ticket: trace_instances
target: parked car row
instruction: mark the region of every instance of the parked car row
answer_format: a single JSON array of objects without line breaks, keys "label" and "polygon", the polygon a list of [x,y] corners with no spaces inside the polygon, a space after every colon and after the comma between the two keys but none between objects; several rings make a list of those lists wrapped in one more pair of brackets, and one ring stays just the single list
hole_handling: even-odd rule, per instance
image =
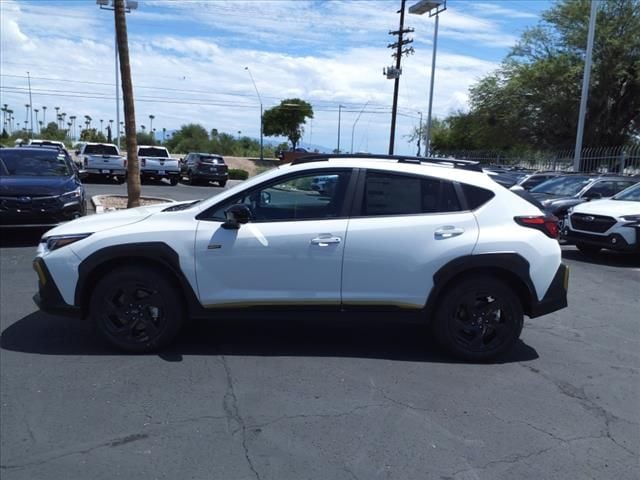
[{"label": "parked car row", "polygon": [[[139,145],[137,149],[141,181],[152,180],[159,181],[165,179],[169,181],[171,185],[175,185],[183,178],[190,184],[213,181],[224,187],[228,179],[228,168],[221,155],[201,152],[197,153],[190,153],[184,158],[179,160],[172,157],[166,147],[153,145]],[[127,160],[120,152],[116,145],[103,143],[88,143],[82,143],[76,153],[77,161],[81,169],[86,171],[90,179],[115,180],[120,183],[125,182],[127,171]]]},{"label": "parked car row", "polygon": [[567,243],[574,244],[584,253],[595,254],[603,248],[640,254],[640,178],[613,174],[594,174],[563,172],[525,172],[493,167],[484,167],[485,173],[496,182],[512,190],[536,205],[547,213],[556,216],[562,240]]}]

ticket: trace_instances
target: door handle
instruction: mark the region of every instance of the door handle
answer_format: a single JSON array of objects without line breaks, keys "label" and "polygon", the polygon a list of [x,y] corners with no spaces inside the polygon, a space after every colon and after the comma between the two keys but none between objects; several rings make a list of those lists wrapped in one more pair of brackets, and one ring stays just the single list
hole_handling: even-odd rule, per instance
[{"label": "door handle", "polygon": [[312,239],[310,243],[313,245],[316,245],[321,247],[325,247],[329,245],[330,244],[337,244],[341,243],[341,238],[339,237],[332,236],[328,236],[326,237],[319,237]]},{"label": "door handle", "polygon": [[449,226],[444,226],[435,230],[434,235],[435,239],[446,239],[455,237],[460,235],[464,233],[465,229],[461,227]]}]

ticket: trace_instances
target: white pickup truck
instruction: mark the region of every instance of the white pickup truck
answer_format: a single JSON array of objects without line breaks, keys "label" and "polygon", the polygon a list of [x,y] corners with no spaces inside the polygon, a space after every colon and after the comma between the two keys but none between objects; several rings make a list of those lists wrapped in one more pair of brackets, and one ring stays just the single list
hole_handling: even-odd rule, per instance
[{"label": "white pickup truck", "polygon": [[82,169],[86,171],[89,178],[114,179],[119,183],[124,183],[126,176],[127,160],[121,155],[117,146],[113,144],[87,142],[83,144],[80,149],[75,152]]},{"label": "white pickup truck", "polygon": [[176,185],[180,177],[179,160],[171,157],[167,149],[161,146],[153,146],[139,145],[137,150],[140,169],[141,180],[151,179],[160,180],[164,178],[169,179],[171,185]]}]

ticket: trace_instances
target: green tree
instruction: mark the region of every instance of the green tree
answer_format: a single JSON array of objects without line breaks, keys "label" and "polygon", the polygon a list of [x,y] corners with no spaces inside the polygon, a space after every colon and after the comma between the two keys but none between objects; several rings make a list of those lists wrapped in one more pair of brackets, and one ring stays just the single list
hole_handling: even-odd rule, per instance
[{"label": "green tree", "polygon": [[302,125],[306,123],[306,118],[313,118],[313,108],[309,103],[297,98],[282,100],[279,105],[265,111],[263,115],[263,130],[265,136],[286,136],[291,143],[292,148],[296,148],[305,130]]},{"label": "green tree", "polygon": [[80,131],[80,140],[82,141],[91,142],[106,143],[107,139],[103,133],[96,130],[96,128],[87,128]]},{"label": "green tree", "polygon": [[46,127],[42,128],[38,136],[39,138],[43,139],[61,141],[65,141],[67,134],[67,130],[60,129],[56,122],[49,122]]},{"label": "green tree", "polygon": [[173,152],[187,153],[188,152],[207,151],[210,146],[210,140],[207,130],[201,125],[192,123],[190,124],[184,125],[169,138],[166,142],[167,148]]},{"label": "green tree", "polygon": [[[499,69],[476,84],[470,91],[470,113],[457,116],[457,120],[465,124],[472,135],[477,148],[508,149],[527,147],[544,148],[573,146],[576,132],[590,9],[589,0],[561,0],[543,14],[543,20],[538,26],[525,31]],[[640,134],[640,0],[610,0],[601,3],[597,15],[591,79],[587,109],[584,141],[584,145],[620,145]],[[456,132],[455,121],[449,127]]]}]

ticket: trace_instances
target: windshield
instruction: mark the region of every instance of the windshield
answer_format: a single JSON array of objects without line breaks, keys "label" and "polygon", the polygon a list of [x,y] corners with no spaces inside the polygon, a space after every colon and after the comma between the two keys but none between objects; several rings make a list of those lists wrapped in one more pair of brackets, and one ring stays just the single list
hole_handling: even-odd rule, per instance
[{"label": "windshield", "polygon": [[616,195],[612,198],[613,200],[630,201],[635,201],[640,202],[640,183],[638,183],[624,190]]},{"label": "windshield", "polygon": [[1,175],[18,176],[69,176],[72,174],[70,166],[63,155],[54,150],[30,151],[8,151],[0,150],[0,157],[6,168],[6,175],[4,169],[0,169]]},{"label": "windshield", "polygon": [[88,155],[119,155],[118,151],[116,146],[110,145],[99,144],[97,145],[86,145],[84,153]]},{"label": "windshield", "polygon": [[138,156],[143,157],[155,157],[170,158],[167,150],[162,148],[148,147],[141,147],[138,151]]},{"label": "windshield", "polygon": [[568,176],[551,179],[529,190],[533,193],[540,193],[561,196],[572,196],[577,194],[591,179],[590,177],[582,176]]}]

